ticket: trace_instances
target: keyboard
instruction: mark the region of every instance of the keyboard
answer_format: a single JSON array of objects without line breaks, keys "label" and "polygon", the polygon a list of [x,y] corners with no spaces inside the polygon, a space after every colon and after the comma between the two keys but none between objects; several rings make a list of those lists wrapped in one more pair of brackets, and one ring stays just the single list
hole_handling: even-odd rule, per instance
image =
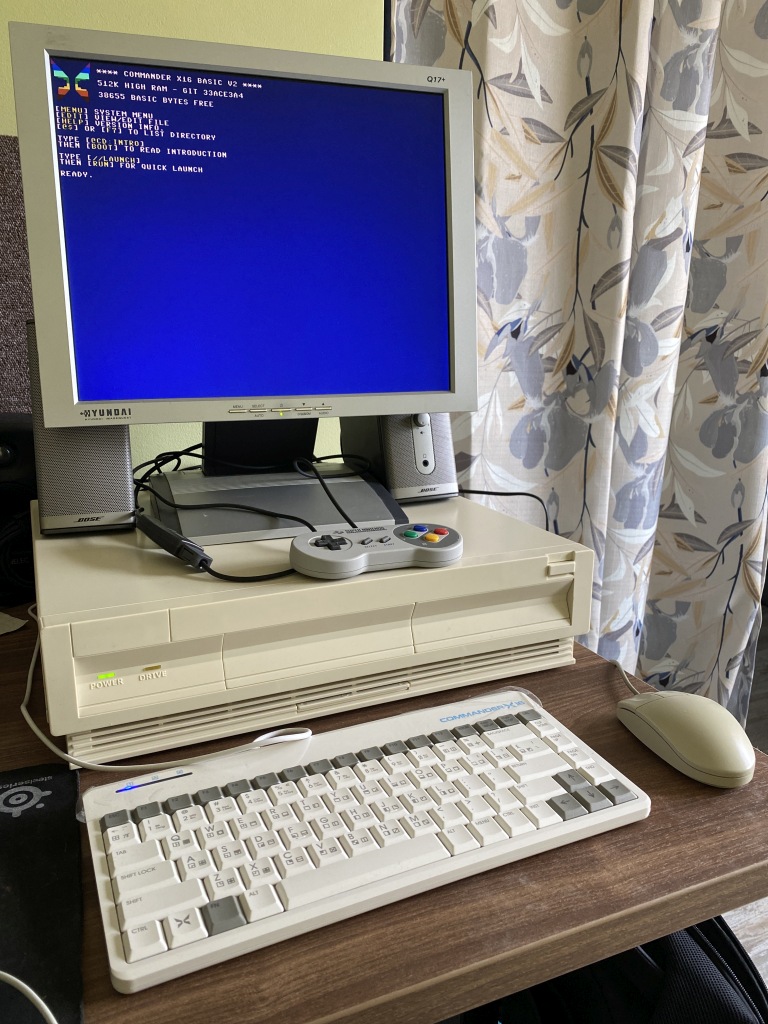
[{"label": "keyboard", "polygon": [[238,751],[86,791],[83,804],[112,981],[117,990],[128,994],[433,888],[642,819],[650,813],[650,798],[542,708],[526,691],[507,690],[410,712],[273,746]]}]

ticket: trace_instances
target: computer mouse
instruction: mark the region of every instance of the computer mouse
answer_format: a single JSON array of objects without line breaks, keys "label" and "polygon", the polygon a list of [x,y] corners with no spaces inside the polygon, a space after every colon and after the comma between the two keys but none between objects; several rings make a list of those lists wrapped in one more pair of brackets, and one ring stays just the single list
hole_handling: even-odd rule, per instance
[{"label": "computer mouse", "polygon": [[737,788],[749,782],[753,777],[755,762],[754,749],[741,725],[725,707],[705,696],[678,691],[655,691],[636,695],[619,702],[617,712],[619,720],[647,747],[680,772],[706,784],[721,788]]}]

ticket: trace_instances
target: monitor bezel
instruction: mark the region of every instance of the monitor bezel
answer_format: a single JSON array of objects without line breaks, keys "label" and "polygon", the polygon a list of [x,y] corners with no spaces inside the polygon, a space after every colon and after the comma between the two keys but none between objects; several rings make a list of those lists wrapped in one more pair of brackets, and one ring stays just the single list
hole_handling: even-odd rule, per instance
[{"label": "monitor bezel", "polygon": [[[9,28],[40,375],[43,417],[46,427],[92,426],[120,423],[148,424],[261,420],[472,411],[478,407],[473,146],[466,141],[472,139],[472,82],[470,72],[333,56],[182,39],[174,39],[11,22]],[[137,400],[129,403],[86,402],[77,400],[52,96],[49,83],[50,56],[119,61],[223,73],[258,74],[442,93],[445,113],[451,390],[447,391],[387,394],[264,397],[249,395],[226,398]]]}]

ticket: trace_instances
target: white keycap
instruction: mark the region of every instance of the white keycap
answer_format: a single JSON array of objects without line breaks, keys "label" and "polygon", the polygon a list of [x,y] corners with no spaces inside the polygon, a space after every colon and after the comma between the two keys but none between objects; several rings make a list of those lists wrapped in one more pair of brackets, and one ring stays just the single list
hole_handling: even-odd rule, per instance
[{"label": "white keycap", "polygon": [[513,787],[511,793],[525,805],[556,796],[562,795],[565,791],[553,778],[547,776],[518,784]]},{"label": "white keycap", "polygon": [[454,803],[461,799],[463,795],[458,788],[451,783],[442,781],[437,784],[429,787],[427,791],[435,804],[440,805],[447,803]]},{"label": "white keycap", "polygon": [[462,755],[459,761],[467,770],[470,774],[479,775],[492,769],[494,767],[486,757],[484,752],[474,752]]},{"label": "white keycap", "polygon": [[401,823],[403,827],[411,837],[417,837],[425,834],[436,833],[440,830],[434,819],[427,812],[423,812],[409,815],[402,819]]},{"label": "white keycap", "polygon": [[349,891],[359,886],[450,857],[449,852],[436,835],[422,835],[408,842],[378,848],[356,859],[353,870],[348,862],[336,862],[314,872],[283,879],[276,887],[281,900],[287,908],[302,906],[338,893]]},{"label": "white keycap", "polygon": [[263,885],[274,884],[279,880],[280,876],[272,860],[266,858],[261,860],[251,861],[241,866],[239,870],[246,890],[258,888]]},{"label": "white keycap", "polygon": [[485,798],[494,811],[498,812],[502,812],[521,807],[521,802],[509,789],[501,789],[487,795]]},{"label": "white keycap", "polygon": [[199,849],[195,833],[191,831],[178,832],[162,839],[162,844],[165,855],[167,859],[172,860],[179,858],[185,854]]},{"label": "white keycap", "polygon": [[301,822],[289,825],[278,833],[285,849],[295,849],[309,846],[316,841],[317,837],[311,826],[311,822]]},{"label": "white keycap", "polygon": [[458,802],[457,806],[467,820],[471,821],[484,818],[494,813],[493,809],[486,799],[482,796],[475,796]]},{"label": "white keycap", "polygon": [[519,754],[521,759],[525,759],[538,756],[542,754],[547,754],[551,753],[551,748],[540,738],[533,736],[529,736],[526,740],[510,744],[510,749],[514,750]]},{"label": "white keycap", "polygon": [[339,837],[339,842],[343,850],[348,858],[355,858],[365,853],[378,847],[377,842],[369,830],[365,829],[357,829],[348,831]]},{"label": "white keycap", "polygon": [[308,847],[308,853],[315,867],[321,868],[325,865],[338,860],[347,860],[347,856],[336,839],[330,839],[324,842],[317,843],[312,846]]},{"label": "white keycap", "polygon": [[242,811],[234,798],[228,797],[211,800],[206,806],[206,811],[209,821],[213,822],[218,821],[227,821],[240,815]]},{"label": "white keycap", "polygon": [[409,778],[413,786],[419,788],[423,789],[429,786],[443,781],[430,766],[414,767],[406,773],[406,777]]},{"label": "white keycap", "polygon": [[376,760],[369,760],[355,765],[353,770],[356,776],[363,782],[371,782],[376,781],[388,774],[385,766]]},{"label": "white keycap", "polygon": [[189,879],[173,886],[150,891],[129,897],[116,904],[121,929],[125,931],[132,926],[158,920],[168,916],[173,912],[191,907],[200,907],[208,901],[200,879]]},{"label": "white keycap", "polygon": [[246,921],[251,922],[261,920],[281,913],[284,909],[273,887],[265,885],[248,891],[240,895],[239,900]]},{"label": "white keycap", "polygon": [[229,822],[229,827],[234,838],[237,839],[244,839],[251,835],[255,835],[264,832],[264,824],[259,812],[251,811],[234,819]]},{"label": "white keycap", "polygon": [[176,866],[182,881],[188,878],[203,878],[210,874],[214,874],[216,869],[209,851],[195,851],[179,858],[176,862]]},{"label": "white keycap", "polygon": [[305,849],[299,849],[295,850],[287,850],[277,855],[274,859],[275,866],[283,879],[291,876],[309,871],[314,871],[314,867]]},{"label": "white keycap", "polygon": [[171,861],[162,861],[145,865],[126,871],[119,872],[112,880],[112,884],[115,900],[121,900],[132,894],[175,883],[179,880],[174,865]]},{"label": "white keycap", "polygon": [[467,827],[471,834],[477,839],[481,846],[486,846],[503,840],[507,838],[507,834],[501,826],[497,823],[493,817],[487,817],[481,819],[469,822]]},{"label": "white keycap", "polygon": [[457,803],[448,803],[431,810],[430,815],[437,824],[441,830],[461,824],[466,824],[467,819],[459,807]]},{"label": "white keycap", "polygon": [[271,830],[283,828],[298,821],[290,805],[286,804],[270,808],[260,813],[266,828]]},{"label": "white keycap", "polygon": [[230,828],[226,822],[217,822],[202,826],[195,831],[200,849],[211,849],[225,842],[231,841],[233,837]]},{"label": "white keycap", "polygon": [[369,782],[361,782],[352,787],[352,792],[358,803],[371,804],[377,801],[384,800],[388,797],[387,791],[382,786],[379,781],[373,780]]},{"label": "white keycap", "polygon": [[359,780],[350,766],[338,769],[334,769],[327,773],[327,778],[330,784],[333,789],[348,788],[355,784]]},{"label": "white keycap", "polygon": [[208,819],[202,807],[198,805],[194,805],[190,807],[183,808],[173,814],[172,818],[176,832],[186,831],[190,829],[194,829],[208,822]]},{"label": "white keycap", "polygon": [[298,780],[298,787],[303,796],[318,796],[331,791],[332,787],[324,775],[318,774],[304,777]]},{"label": "white keycap", "polygon": [[204,926],[201,914],[195,907],[166,918],[162,923],[164,932],[169,948],[174,949],[207,937],[207,932]]},{"label": "white keycap", "polygon": [[521,782],[553,774],[566,769],[571,766],[560,755],[552,752],[521,761],[517,764],[510,764],[505,768],[516,782]]},{"label": "white keycap", "polygon": [[505,810],[496,815],[496,820],[509,836],[514,837],[536,829],[534,822],[519,808],[514,808]]},{"label": "white keycap", "polygon": [[263,790],[252,790],[238,795],[237,802],[242,814],[247,815],[253,812],[260,812],[267,809],[271,805],[268,797]]},{"label": "white keycap", "polygon": [[523,806],[522,811],[534,824],[538,828],[559,824],[562,820],[558,814],[544,801],[538,801],[531,804]]},{"label": "white keycap", "polygon": [[458,740],[458,745],[465,755],[475,753],[483,753],[488,746],[479,735],[471,735],[473,736],[463,737]]},{"label": "white keycap", "polygon": [[387,797],[371,804],[371,808],[376,816],[380,821],[384,821],[388,819],[398,819],[409,813],[397,797]]},{"label": "white keycap", "polygon": [[547,733],[542,737],[547,744],[554,750],[558,752],[572,745],[574,741],[558,729]]},{"label": "white keycap", "polygon": [[455,783],[456,779],[469,774],[466,768],[457,760],[448,760],[434,766],[435,773],[445,781],[450,781]]},{"label": "white keycap", "polygon": [[488,788],[480,777],[472,775],[464,775],[454,780],[454,784],[461,793],[463,797],[471,797],[477,795],[481,795],[489,792]]},{"label": "white keycap", "polygon": [[502,768],[494,768],[490,770],[482,772],[480,775],[481,780],[493,791],[508,788],[512,785],[513,781],[512,776]]},{"label": "white keycap", "polygon": [[515,750],[507,747],[500,747],[488,751],[485,756],[494,768],[503,768],[512,763],[519,762],[521,759]]},{"label": "white keycap", "polygon": [[570,767],[579,768],[591,762],[594,758],[591,754],[580,747],[573,744],[560,750],[561,757],[565,759]]},{"label": "white keycap", "polygon": [[153,919],[145,923],[133,926],[123,933],[123,945],[126,959],[130,964],[166,951],[168,947],[160,924]]},{"label": "white keycap", "polygon": [[302,796],[295,782],[283,782],[268,788],[267,793],[273,805],[278,806],[292,803],[298,800]]},{"label": "white keycap", "polygon": [[349,808],[342,811],[341,816],[349,829],[353,831],[360,828],[368,828],[377,822],[377,818],[370,808],[364,805],[356,804]]},{"label": "white keycap", "polygon": [[228,843],[224,843],[212,850],[213,859],[218,869],[222,870],[226,868],[237,867],[245,863],[251,859],[243,842],[238,841]]},{"label": "white keycap", "polygon": [[593,760],[579,766],[579,772],[585,776],[594,787],[613,778],[611,772],[600,766]]},{"label": "white keycap", "polygon": [[175,830],[171,819],[165,814],[154,816],[142,820],[139,824],[139,833],[142,841],[146,841],[150,839],[160,839],[165,836],[172,834]]},{"label": "white keycap", "polygon": [[385,792],[389,795],[399,796],[403,792],[413,788],[413,784],[404,773],[396,773],[381,779],[380,783]]},{"label": "white keycap", "polygon": [[322,798],[318,796],[305,797],[291,805],[294,812],[299,821],[309,821],[320,815],[325,814],[328,808]]},{"label": "white keycap", "polygon": [[427,767],[436,763],[441,759],[439,757],[430,746],[425,746],[409,750],[406,756],[414,766]]},{"label": "white keycap", "polygon": [[404,752],[399,754],[389,755],[385,756],[380,762],[384,767],[388,774],[392,775],[397,774],[404,774],[412,767],[412,763]]},{"label": "white keycap", "polygon": [[409,840],[408,834],[402,826],[399,820],[392,819],[384,820],[371,827],[370,831],[373,836],[376,843],[381,847],[391,846]]},{"label": "white keycap", "polygon": [[345,823],[338,814],[327,814],[314,819],[311,824],[319,841],[337,837],[348,829]]},{"label": "white keycap", "polygon": [[108,864],[110,873],[113,877],[117,871],[126,870],[131,867],[164,859],[162,850],[159,841],[152,840],[137,844],[131,844],[121,847],[115,847],[108,856]]},{"label": "white keycap", "polygon": [[455,741],[446,741],[436,745],[434,748],[441,760],[456,760],[463,752]]},{"label": "white keycap", "polygon": [[338,813],[344,808],[356,804],[357,800],[350,789],[346,787],[343,787],[323,796],[323,801],[326,805],[327,810]]},{"label": "white keycap", "polygon": [[239,873],[235,868],[231,867],[205,877],[204,884],[209,897],[211,901],[230,895],[234,896],[244,891],[245,886]]},{"label": "white keycap", "polygon": [[479,848],[480,844],[476,838],[471,834],[465,825],[459,824],[448,828],[439,833],[439,837],[451,854],[456,855],[470,850]]},{"label": "white keycap", "polygon": [[131,822],[127,822],[126,824],[109,828],[103,834],[104,847],[108,854],[117,848],[138,844],[140,841],[138,830],[135,824]]},{"label": "white keycap", "polygon": [[427,792],[416,789],[410,789],[399,794],[398,798],[409,813],[415,813],[421,811],[427,811],[435,806],[435,803]]},{"label": "white keycap", "polygon": [[270,831],[264,831],[248,836],[246,840],[246,846],[254,860],[256,860],[266,857],[272,857],[283,850],[283,845],[277,833]]},{"label": "white keycap", "polygon": [[505,747],[509,745],[529,738],[531,734],[529,730],[525,725],[520,724],[513,726],[508,726],[497,730],[493,730],[483,733],[482,738],[483,742],[489,747],[495,749]]}]

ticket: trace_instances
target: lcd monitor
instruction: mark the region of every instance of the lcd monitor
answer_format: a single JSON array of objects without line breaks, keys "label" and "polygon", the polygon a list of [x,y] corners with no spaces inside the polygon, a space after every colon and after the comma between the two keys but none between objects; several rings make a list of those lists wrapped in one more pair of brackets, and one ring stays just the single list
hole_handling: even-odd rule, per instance
[{"label": "lcd monitor", "polygon": [[45,427],[172,422],[223,422],[471,410],[477,406],[474,194],[471,75],[467,72],[201,42],[14,23],[10,35]]}]

